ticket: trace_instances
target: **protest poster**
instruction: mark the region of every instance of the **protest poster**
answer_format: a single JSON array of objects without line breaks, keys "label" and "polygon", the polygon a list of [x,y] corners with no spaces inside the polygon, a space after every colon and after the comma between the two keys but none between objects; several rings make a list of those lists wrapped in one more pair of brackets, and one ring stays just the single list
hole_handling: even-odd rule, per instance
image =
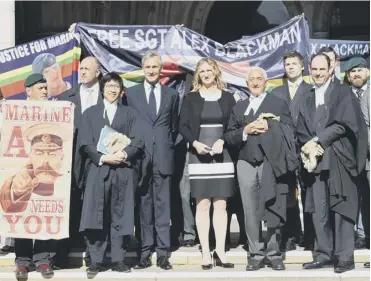
[{"label": "protest poster", "polygon": [[193,73],[199,60],[205,57],[212,58],[216,60],[222,72],[223,81],[234,87],[246,87],[245,81],[247,70],[250,66],[259,66],[265,69],[270,80],[282,84],[281,77],[283,76],[282,57],[285,50],[297,50],[303,53],[308,53],[308,27],[304,15],[300,15],[277,27],[250,37],[231,42],[224,45],[182,26],[140,26],[102,25],[82,23],[76,23],[75,32],[90,55],[94,56],[100,61],[104,72],[118,72],[124,80],[126,87],[143,81],[144,75],[141,69],[141,58],[147,50],[155,50],[160,54],[163,64],[161,76],[161,83],[166,84],[173,77],[186,72]]},{"label": "protest poster", "polygon": [[310,54],[311,56],[315,54],[323,47],[332,47],[338,56],[338,60],[335,69],[335,76],[342,82],[344,78],[344,71],[347,63],[351,58],[355,56],[359,56],[365,58],[370,65],[370,41],[362,41],[340,40],[318,39],[309,39],[310,49]]},{"label": "protest poster", "polygon": [[26,238],[42,240],[67,238],[69,234],[69,215],[73,136],[74,114],[74,105],[69,102],[61,101],[7,101],[2,103],[2,113],[3,121],[1,131],[0,182],[0,236],[19,238]]},{"label": "protest poster", "polygon": [[27,98],[25,93],[24,84],[25,79],[32,73],[39,73],[43,74],[47,81],[48,91],[51,98],[57,96],[77,83],[77,74],[81,50],[77,41],[71,32],[65,32],[59,34],[16,46],[8,49],[0,50],[0,90],[3,96],[7,99],[18,99],[23,100]]}]

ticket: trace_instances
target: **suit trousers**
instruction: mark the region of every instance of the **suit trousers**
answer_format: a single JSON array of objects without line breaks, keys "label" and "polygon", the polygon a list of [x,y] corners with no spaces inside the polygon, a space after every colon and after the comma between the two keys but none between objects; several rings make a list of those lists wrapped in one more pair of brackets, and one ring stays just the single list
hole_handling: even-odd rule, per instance
[{"label": "suit trousers", "polygon": [[87,241],[87,246],[91,261],[93,265],[99,264],[103,264],[105,260],[108,247],[110,244],[111,252],[111,259],[112,263],[119,262],[123,262],[124,260],[127,248],[130,241],[130,236],[124,236],[119,234],[117,225],[120,225],[120,219],[121,219],[119,215],[115,215],[112,211],[113,204],[116,204],[111,200],[113,200],[112,191],[112,185],[110,182],[106,182],[104,186],[105,191],[104,198],[104,208],[103,229],[89,229],[85,231],[85,236]]},{"label": "suit trousers", "polygon": [[189,176],[188,167],[188,160],[190,154],[186,153],[186,158],[182,177],[179,185],[181,197],[182,204],[183,218],[183,231],[184,235],[183,240],[196,240],[195,221],[195,217],[191,207],[191,193]]},{"label": "suit trousers", "polygon": [[16,266],[30,266],[31,263],[34,262],[36,266],[43,264],[47,264],[52,266],[54,262],[54,258],[56,254],[58,240],[35,240],[35,242],[31,239],[23,239],[15,238],[15,256],[16,256],[15,260]]},{"label": "suit trousers", "polygon": [[267,228],[267,247],[265,248],[265,243],[260,241],[259,238],[261,222],[257,215],[259,208],[260,188],[260,184],[262,177],[263,163],[257,166],[254,166],[243,160],[238,160],[237,165],[237,173],[245,218],[245,228],[249,246],[250,259],[259,260],[263,260],[266,256],[269,260],[282,259],[282,253],[280,252],[281,228]]},{"label": "suit trousers", "polygon": [[141,258],[144,259],[149,256],[154,245],[154,231],[156,231],[156,248],[157,256],[159,257],[163,256],[168,257],[168,252],[170,248],[170,195],[171,175],[164,175],[160,173],[155,157],[150,164],[152,166],[148,169],[151,174],[149,181],[149,185],[145,187],[146,193],[141,196],[140,209],[141,231],[141,240],[142,244],[141,249]]},{"label": "suit trousers", "polygon": [[366,174],[367,182],[364,182],[364,184],[360,189],[361,203],[361,207],[362,221],[366,242],[366,248],[370,249],[370,171],[366,171],[365,174]]},{"label": "suit trousers", "polygon": [[313,256],[314,260],[325,263],[331,261],[334,257],[339,261],[347,261],[354,262],[354,223],[350,220],[343,216],[330,210],[329,201],[329,189],[326,180],[323,180],[320,175],[316,175],[314,184],[313,185],[314,213],[312,214],[315,233],[315,239]]}]

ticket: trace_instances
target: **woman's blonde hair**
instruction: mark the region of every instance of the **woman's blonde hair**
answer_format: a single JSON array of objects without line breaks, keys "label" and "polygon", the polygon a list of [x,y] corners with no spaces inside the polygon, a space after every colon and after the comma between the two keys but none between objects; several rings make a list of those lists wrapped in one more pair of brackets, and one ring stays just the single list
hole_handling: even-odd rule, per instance
[{"label": "woman's blonde hair", "polygon": [[224,90],[226,87],[225,83],[222,80],[222,74],[215,60],[214,59],[206,58],[201,58],[197,64],[196,69],[194,75],[193,81],[192,83],[193,87],[192,91],[197,91],[202,87],[202,83],[200,77],[199,78],[200,66],[204,63],[208,63],[212,68],[213,72],[215,76],[215,81],[216,85],[219,90]]}]

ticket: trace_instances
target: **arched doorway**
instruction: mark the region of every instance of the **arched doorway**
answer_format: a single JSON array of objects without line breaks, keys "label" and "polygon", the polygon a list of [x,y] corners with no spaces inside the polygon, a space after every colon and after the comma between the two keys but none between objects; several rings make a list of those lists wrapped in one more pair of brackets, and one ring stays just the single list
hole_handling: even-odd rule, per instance
[{"label": "arched doorway", "polygon": [[203,34],[212,39],[223,44],[235,40],[239,39],[243,36],[253,35],[257,33],[265,31],[285,22],[299,13],[294,5],[286,5],[284,1],[215,1],[212,6],[208,15]]},{"label": "arched doorway", "polygon": [[329,28],[329,38],[332,39],[355,40],[370,40],[370,1],[338,1],[334,3],[332,13],[331,20]]}]

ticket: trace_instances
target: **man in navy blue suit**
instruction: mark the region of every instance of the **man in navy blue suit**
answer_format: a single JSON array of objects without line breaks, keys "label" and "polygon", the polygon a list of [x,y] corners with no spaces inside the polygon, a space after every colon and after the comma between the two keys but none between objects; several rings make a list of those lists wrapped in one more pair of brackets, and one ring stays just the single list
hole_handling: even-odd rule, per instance
[{"label": "man in navy blue suit", "polygon": [[[174,169],[174,146],[177,135],[178,127],[178,108],[179,100],[178,93],[174,90],[168,87],[163,86],[159,83],[162,64],[160,56],[155,51],[149,51],[142,57],[142,67],[145,77],[144,83],[127,89],[126,96],[128,105],[136,110],[141,118],[147,156],[143,164],[145,168],[143,185],[140,190],[141,256],[139,262],[133,269],[143,269],[151,266],[150,254],[151,250],[155,243],[154,238],[156,236],[157,266],[165,270],[172,269],[168,259],[168,253],[170,246],[170,191],[171,179]],[[154,237],[154,229],[157,233]]]}]

